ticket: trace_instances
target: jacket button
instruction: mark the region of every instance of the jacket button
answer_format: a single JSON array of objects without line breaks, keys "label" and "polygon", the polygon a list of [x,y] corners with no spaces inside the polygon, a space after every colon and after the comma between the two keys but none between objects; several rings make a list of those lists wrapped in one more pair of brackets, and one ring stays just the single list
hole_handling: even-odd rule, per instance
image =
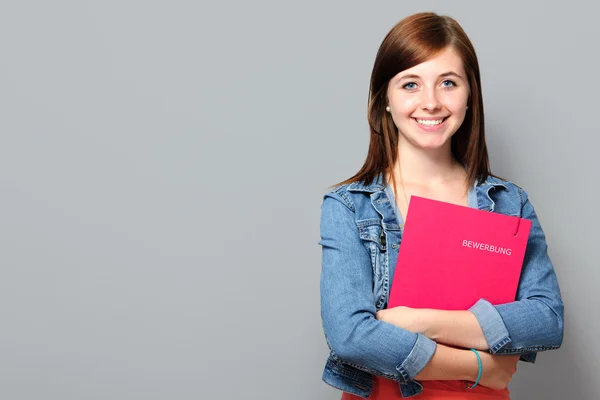
[{"label": "jacket button", "polygon": [[384,231],[382,229],[382,231],[380,235],[380,242],[381,246],[384,246],[384,248],[387,244]]}]

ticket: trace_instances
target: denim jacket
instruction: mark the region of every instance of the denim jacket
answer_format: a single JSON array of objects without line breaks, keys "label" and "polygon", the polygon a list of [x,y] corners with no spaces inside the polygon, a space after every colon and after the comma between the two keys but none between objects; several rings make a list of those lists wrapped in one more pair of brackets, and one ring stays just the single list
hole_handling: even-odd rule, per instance
[{"label": "denim jacket", "polygon": [[[325,195],[321,208],[321,226],[322,266],[320,286],[322,323],[330,353],[323,374],[323,381],[338,389],[366,398],[371,394],[374,374],[399,382],[403,398],[422,392],[422,385],[414,378],[430,360],[436,348],[436,343],[422,334],[415,333],[375,319],[376,311],[386,308],[404,226],[398,223],[393,203],[380,175],[370,185],[358,182],[340,186]],[[536,352],[560,347],[563,336],[563,305],[557,280],[547,249],[544,233],[525,191],[513,183],[490,176],[485,182],[476,184],[471,193],[478,209],[530,219],[532,224],[515,302],[495,306],[482,298],[469,309],[475,315],[482,329],[491,353],[520,355],[523,361],[535,362]]]}]

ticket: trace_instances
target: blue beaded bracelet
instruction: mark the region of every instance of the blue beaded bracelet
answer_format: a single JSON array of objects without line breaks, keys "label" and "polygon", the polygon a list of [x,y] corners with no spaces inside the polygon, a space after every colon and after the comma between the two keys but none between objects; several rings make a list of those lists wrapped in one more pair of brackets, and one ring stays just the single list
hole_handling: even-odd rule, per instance
[{"label": "blue beaded bracelet", "polygon": [[467,386],[467,388],[471,389],[475,388],[478,384],[481,378],[482,372],[482,362],[479,354],[477,350],[472,348],[473,349],[469,349],[472,351],[476,354],[478,363],[478,374],[475,382],[471,387]]}]

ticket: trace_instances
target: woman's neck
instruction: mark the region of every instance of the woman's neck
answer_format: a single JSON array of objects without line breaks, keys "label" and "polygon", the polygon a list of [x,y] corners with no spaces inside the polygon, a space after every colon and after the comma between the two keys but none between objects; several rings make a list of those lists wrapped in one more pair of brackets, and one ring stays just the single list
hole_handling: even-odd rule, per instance
[{"label": "woman's neck", "polygon": [[425,186],[429,186],[446,183],[451,180],[467,178],[464,168],[452,155],[450,149],[437,149],[434,151],[427,151],[414,149],[407,146],[399,146],[398,157],[392,170],[396,181],[403,181],[408,184],[413,183]]}]

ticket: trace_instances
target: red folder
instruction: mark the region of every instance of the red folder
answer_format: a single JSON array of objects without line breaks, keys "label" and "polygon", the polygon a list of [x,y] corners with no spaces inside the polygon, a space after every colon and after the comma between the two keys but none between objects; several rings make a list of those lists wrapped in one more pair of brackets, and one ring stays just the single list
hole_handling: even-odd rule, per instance
[{"label": "red folder", "polygon": [[414,308],[429,308],[449,310],[465,310],[474,305],[481,297],[494,304],[501,304],[514,301],[518,285],[531,224],[530,220],[447,203],[412,195],[410,202],[387,308],[403,305]]}]

